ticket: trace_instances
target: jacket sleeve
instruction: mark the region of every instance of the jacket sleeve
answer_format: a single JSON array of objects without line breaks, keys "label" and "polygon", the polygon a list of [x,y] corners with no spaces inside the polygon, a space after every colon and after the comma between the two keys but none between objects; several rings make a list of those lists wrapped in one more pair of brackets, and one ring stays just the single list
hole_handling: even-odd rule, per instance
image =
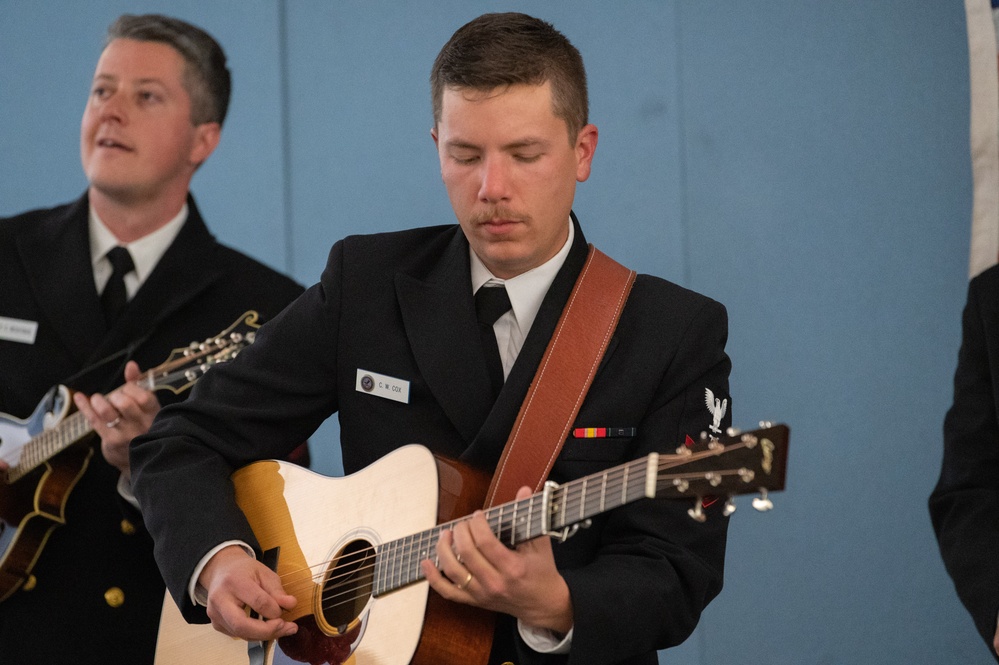
[{"label": "jacket sleeve", "polygon": [[930,514],[943,560],[961,600],[971,614],[978,630],[995,656],[992,646],[999,612],[999,568],[994,557],[999,550],[999,427],[997,423],[996,378],[995,373],[998,330],[994,301],[999,293],[984,286],[990,283],[977,278],[970,284],[962,321],[962,339],[954,381],[954,399],[944,421],[944,451],[940,478],[929,500]]},{"label": "jacket sleeve", "polygon": [[320,281],[257,331],[256,339],[233,360],[215,368],[200,380],[186,401],[162,408],[148,433],[134,440],[130,452],[134,491],[155,544],[155,558],[172,595],[189,621],[207,622],[205,610],[192,604],[186,591],[192,574],[201,558],[219,543],[237,539],[259,548],[246,519],[235,502],[230,476],[235,469],[255,460],[286,457],[337,409],[335,351],[337,342],[339,295],[339,248],[337,244]]}]

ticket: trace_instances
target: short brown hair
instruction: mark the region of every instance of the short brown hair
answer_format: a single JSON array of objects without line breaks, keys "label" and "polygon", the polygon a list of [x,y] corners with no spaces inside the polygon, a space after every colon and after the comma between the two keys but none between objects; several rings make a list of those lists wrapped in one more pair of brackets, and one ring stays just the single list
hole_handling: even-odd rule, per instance
[{"label": "short brown hair", "polygon": [[195,125],[211,122],[223,123],[227,112],[231,91],[231,76],[226,64],[226,55],[216,40],[204,30],[178,19],[157,14],[135,15],[124,14],[108,27],[105,46],[115,39],[126,39],[167,44],[179,53],[185,61],[183,84],[191,100],[191,122]]},{"label": "short brown hair", "polygon": [[464,88],[484,91],[515,84],[541,85],[549,81],[552,88],[554,114],[565,121],[569,130],[570,142],[574,142],[579,131],[588,121],[588,101],[585,68],[580,54],[567,38],[547,22],[521,13],[493,13],[482,15],[459,28],[441,50],[434,63],[430,78],[434,121],[435,127],[441,119],[442,100],[445,87]]}]

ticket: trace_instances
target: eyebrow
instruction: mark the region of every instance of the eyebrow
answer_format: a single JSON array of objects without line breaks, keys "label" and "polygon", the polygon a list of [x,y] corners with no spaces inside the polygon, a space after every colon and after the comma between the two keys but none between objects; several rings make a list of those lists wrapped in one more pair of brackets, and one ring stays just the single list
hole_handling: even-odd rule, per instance
[{"label": "eyebrow", "polygon": [[[156,77],[147,77],[136,80],[136,83],[142,85],[151,84],[155,84],[165,88],[168,86],[160,79]],[[93,80],[94,82],[101,81],[120,82],[121,78],[115,75],[104,73],[99,73],[94,76]]]},{"label": "eyebrow", "polygon": [[[550,143],[542,138],[528,137],[523,139],[504,144],[500,149],[507,151],[529,148],[539,147],[544,148]],[[446,146],[451,149],[460,149],[477,150],[481,149],[479,145],[458,139],[453,139],[446,142]]]}]

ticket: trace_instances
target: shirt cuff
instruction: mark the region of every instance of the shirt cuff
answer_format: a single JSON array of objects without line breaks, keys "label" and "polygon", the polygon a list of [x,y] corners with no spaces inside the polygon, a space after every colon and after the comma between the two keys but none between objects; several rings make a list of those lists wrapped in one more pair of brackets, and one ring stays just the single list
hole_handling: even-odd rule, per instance
[{"label": "shirt cuff", "polygon": [[563,636],[556,632],[548,629],[531,626],[518,619],[517,625],[520,636],[531,649],[539,653],[552,654],[564,654],[569,653],[572,640],[573,628]]},{"label": "shirt cuff", "polygon": [[124,475],[119,475],[117,483],[117,492],[124,500],[138,510],[140,510],[139,502],[138,501],[131,489],[130,482]]},{"label": "shirt cuff", "polygon": [[191,600],[195,605],[207,607],[207,590],[198,583],[201,573],[211,558],[223,548],[233,545],[237,545],[243,548],[249,555],[255,559],[255,554],[252,548],[247,544],[241,541],[235,540],[223,542],[212,549],[201,559],[196,567],[188,585],[188,593]]}]

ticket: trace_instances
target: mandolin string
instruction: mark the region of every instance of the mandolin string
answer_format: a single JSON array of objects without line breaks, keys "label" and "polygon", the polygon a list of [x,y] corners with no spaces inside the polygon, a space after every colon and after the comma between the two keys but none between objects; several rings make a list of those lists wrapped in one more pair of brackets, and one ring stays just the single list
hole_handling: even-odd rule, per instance
[{"label": "mandolin string", "polygon": [[[74,411],[54,426],[39,433],[1,459],[11,466],[10,473],[15,473],[19,478],[33,470],[69,445],[93,431],[93,429],[80,411]],[[242,341],[229,343],[228,338],[221,337],[199,344],[197,348],[189,348],[193,353],[168,360],[160,365],[145,372],[132,383],[145,389],[152,389],[157,383],[170,382],[177,378],[185,376],[191,363],[210,358],[216,362],[224,360],[226,353],[237,351],[245,345]],[[65,432],[72,427],[77,429],[67,439]],[[28,462],[27,467],[21,464],[22,459]],[[82,429],[77,421],[84,421]],[[117,392],[124,387],[120,387],[111,392]]]}]

